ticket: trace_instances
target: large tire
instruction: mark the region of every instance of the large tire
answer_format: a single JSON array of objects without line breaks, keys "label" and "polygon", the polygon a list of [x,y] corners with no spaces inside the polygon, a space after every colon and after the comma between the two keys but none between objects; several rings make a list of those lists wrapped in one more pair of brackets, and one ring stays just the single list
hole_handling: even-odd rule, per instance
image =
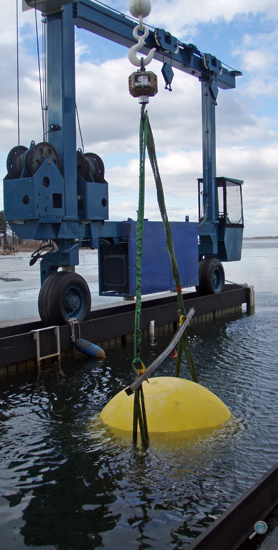
[{"label": "large tire", "polygon": [[199,266],[199,285],[196,289],[199,295],[213,294],[217,294],[223,291],[225,281],[225,274],[223,266],[221,262],[216,258],[207,258],[200,261]]},{"label": "large tire", "polygon": [[81,322],[85,320],[88,316],[91,308],[91,296],[89,288],[85,280],[78,274],[72,272],[63,271],[56,272],[47,277],[42,285],[39,296],[38,306],[40,315],[43,322],[46,326],[67,324],[66,323],[74,318]]}]

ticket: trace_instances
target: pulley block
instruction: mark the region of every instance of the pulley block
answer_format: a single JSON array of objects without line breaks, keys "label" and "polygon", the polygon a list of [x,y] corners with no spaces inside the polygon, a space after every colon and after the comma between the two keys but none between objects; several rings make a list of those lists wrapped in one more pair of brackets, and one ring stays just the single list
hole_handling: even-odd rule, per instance
[{"label": "pulley block", "polygon": [[88,152],[89,153],[85,153],[85,157],[89,163],[92,176],[95,182],[100,183],[104,183],[105,181],[104,177],[105,175],[105,169],[104,164],[102,160],[98,155],[94,153]]},{"label": "pulley block", "polygon": [[85,156],[82,152],[81,150],[77,150],[77,170],[78,174],[87,181],[90,177],[90,166],[88,161]]},{"label": "pulley block", "polygon": [[97,154],[90,152],[83,154],[81,150],[77,150],[77,170],[80,175],[87,181],[92,180],[97,183],[106,183],[104,178],[105,174],[105,170],[103,161]]},{"label": "pulley block", "polygon": [[20,145],[19,145],[12,148],[7,157],[7,170],[9,178],[10,179],[15,179],[20,178],[23,170],[24,164],[24,155],[28,149],[27,147]]},{"label": "pulley block", "polygon": [[165,89],[167,89],[170,91],[172,91],[171,85],[174,75],[173,69],[172,69],[171,65],[167,62],[166,62],[163,64],[162,71],[161,71],[165,81]]},{"label": "pulley block", "polygon": [[46,158],[51,159],[59,170],[60,164],[58,153],[55,148],[48,142],[42,142],[36,145],[32,141],[30,148],[20,145],[13,147],[9,153],[7,159],[7,170],[9,179],[17,179],[21,177],[26,177],[33,176]]},{"label": "pulley block", "polygon": [[163,29],[156,28],[154,32],[154,37],[155,41],[159,47],[163,48],[164,51],[168,51],[172,53],[177,53],[179,49],[179,44],[177,38],[172,36],[169,32],[167,32]]},{"label": "pulley block", "polygon": [[60,163],[58,154],[56,150],[50,143],[46,142],[42,142],[35,145],[29,150],[25,157],[25,168],[30,175],[33,176],[40,166],[41,166],[45,159],[51,159],[59,170],[60,167]]}]

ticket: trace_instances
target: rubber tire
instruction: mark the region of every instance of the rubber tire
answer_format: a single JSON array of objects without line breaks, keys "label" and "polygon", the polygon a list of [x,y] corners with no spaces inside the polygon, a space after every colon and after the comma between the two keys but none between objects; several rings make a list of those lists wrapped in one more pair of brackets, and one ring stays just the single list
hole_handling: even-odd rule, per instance
[{"label": "rubber tire", "polygon": [[196,289],[199,295],[213,294],[217,294],[223,291],[225,283],[225,274],[223,266],[220,260],[216,258],[207,258],[201,260],[199,264],[199,285]]},{"label": "rubber tire", "polygon": [[[91,306],[91,295],[90,290],[84,278],[73,272],[61,271],[50,274],[43,283],[39,294],[38,307],[41,319],[45,326],[60,325],[67,324],[71,318],[76,318],[80,323],[89,317]],[[80,307],[72,312],[66,309],[65,301],[66,293],[76,293],[80,301]]]}]

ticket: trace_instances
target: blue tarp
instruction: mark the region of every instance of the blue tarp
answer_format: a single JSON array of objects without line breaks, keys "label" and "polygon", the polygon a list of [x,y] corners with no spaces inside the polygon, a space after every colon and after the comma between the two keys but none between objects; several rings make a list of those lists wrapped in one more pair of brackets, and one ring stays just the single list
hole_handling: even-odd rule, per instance
[{"label": "blue tarp", "polygon": [[[176,289],[173,279],[169,255],[167,250],[164,227],[162,222],[154,222],[144,221],[143,245],[142,268],[142,294],[148,294]],[[179,267],[180,277],[182,287],[189,287],[198,285],[198,271],[199,267],[198,250],[198,224],[193,222],[170,222],[173,237],[176,259]],[[125,235],[128,239],[129,295],[135,295],[136,283],[136,221],[128,220],[124,225],[124,231]]]}]

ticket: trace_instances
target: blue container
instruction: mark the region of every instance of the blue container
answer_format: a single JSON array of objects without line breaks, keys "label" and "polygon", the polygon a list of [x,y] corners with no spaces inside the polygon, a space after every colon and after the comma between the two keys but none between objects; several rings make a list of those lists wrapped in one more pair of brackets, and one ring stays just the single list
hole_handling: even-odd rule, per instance
[{"label": "blue container", "polygon": [[[135,296],[136,292],[136,265],[137,257],[136,234],[137,221],[129,220],[123,223],[124,231],[124,241],[119,244],[99,246],[99,267],[100,295]],[[166,291],[175,289],[170,260],[166,244],[165,230],[162,222],[154,222],[144,221],[142,265],[142,294],[148,294]],[[198,224],[190,222],[172,222],[171,225],[176,259],[178,264],[182,288],[197,286],[199,281],[198,234]]]}]

